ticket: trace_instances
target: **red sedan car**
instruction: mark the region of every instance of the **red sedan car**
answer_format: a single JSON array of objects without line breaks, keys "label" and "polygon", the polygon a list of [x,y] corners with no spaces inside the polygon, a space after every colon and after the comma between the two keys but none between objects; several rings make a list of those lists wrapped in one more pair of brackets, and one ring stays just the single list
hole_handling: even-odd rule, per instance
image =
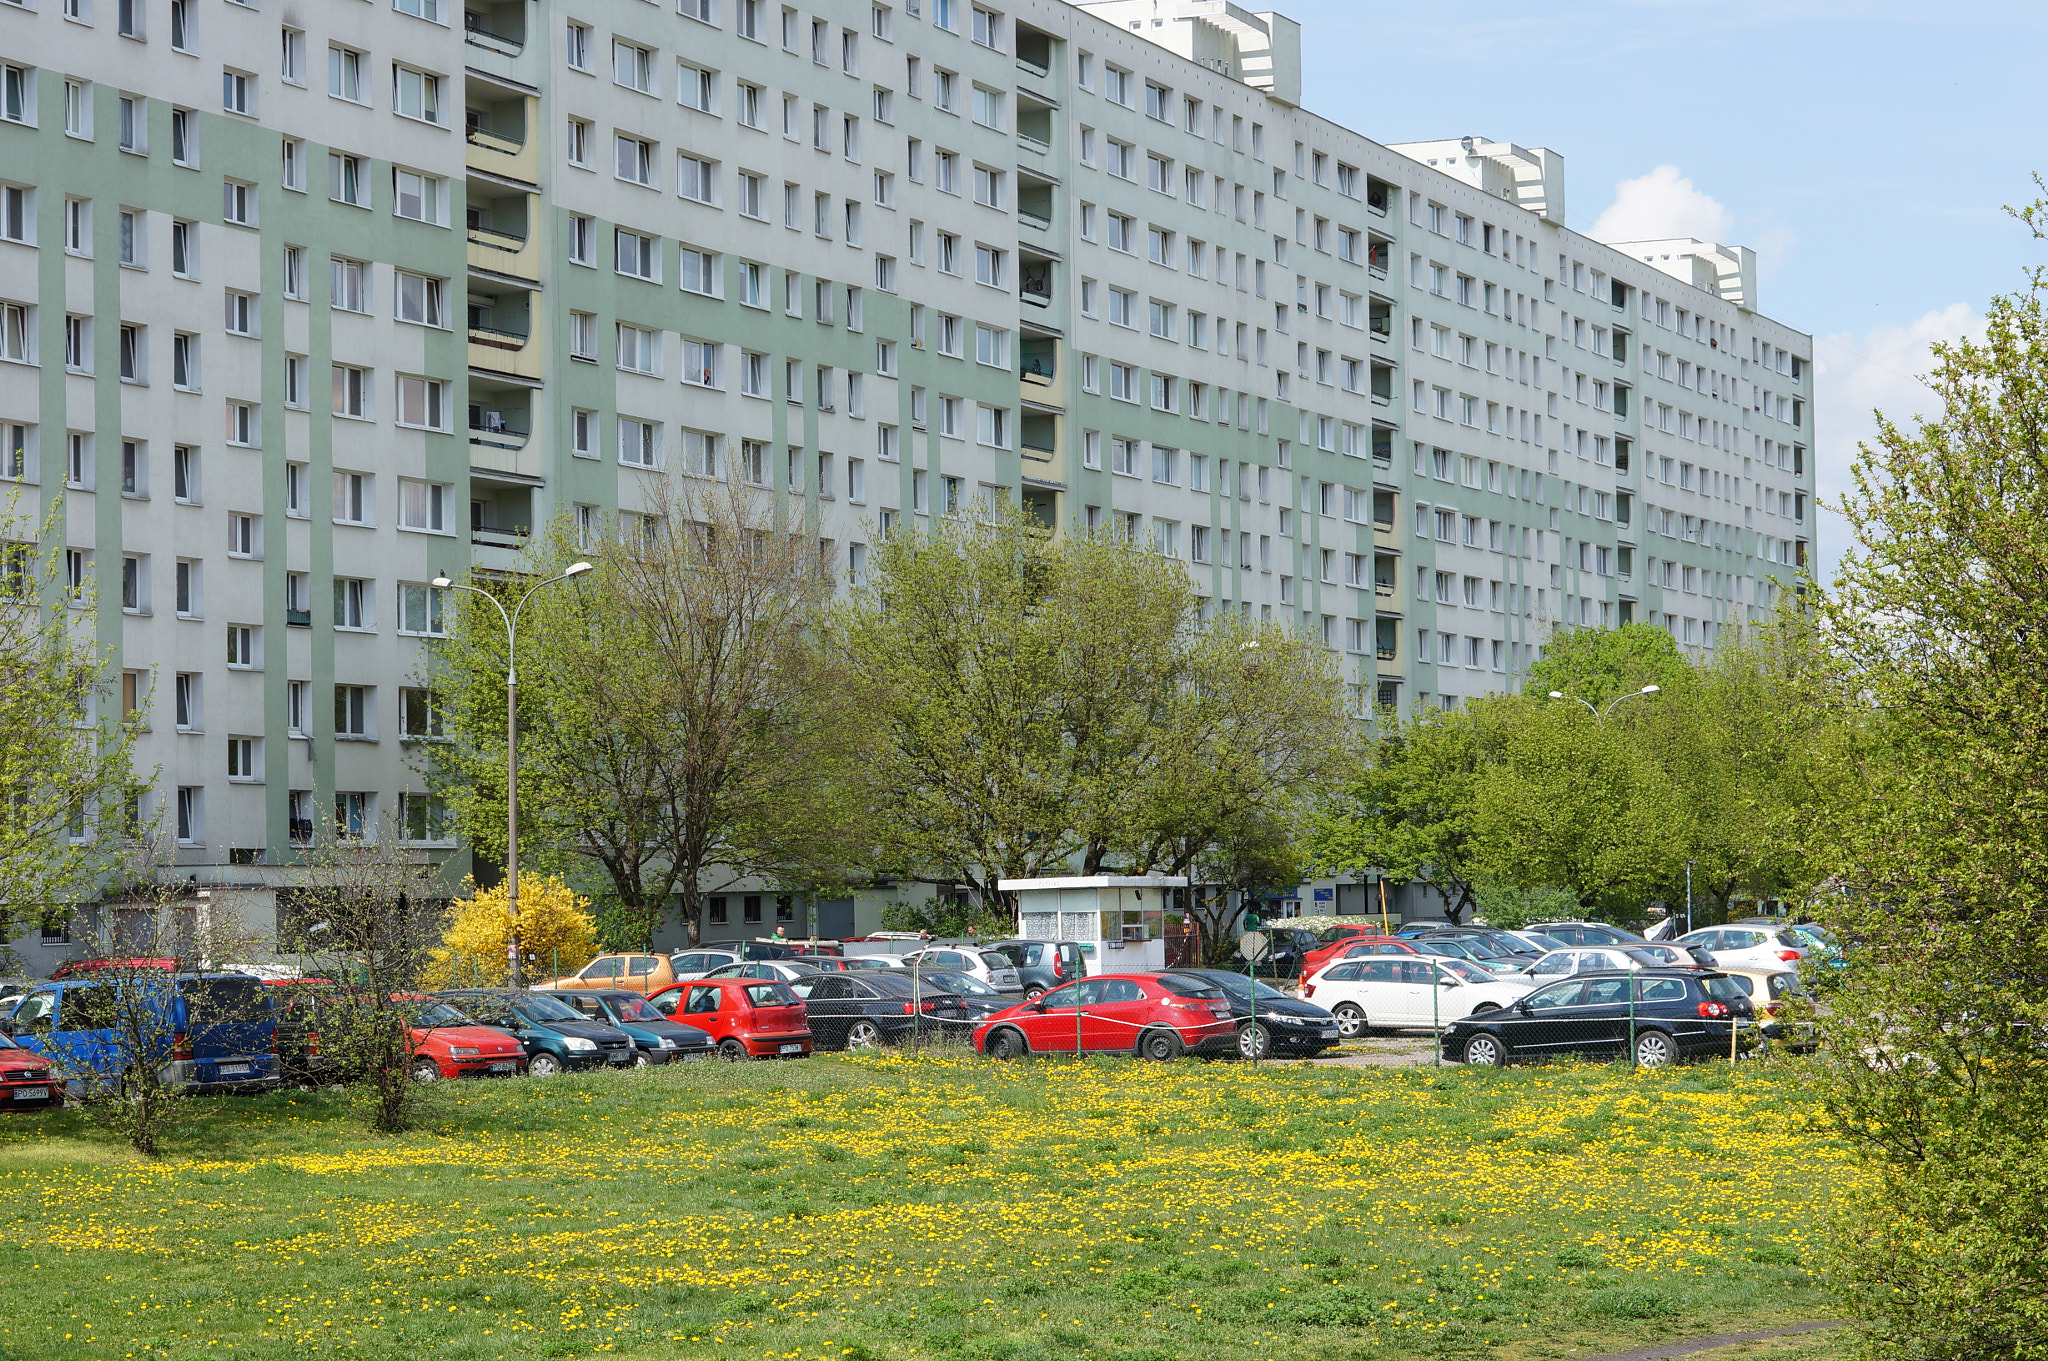
[{"label": "red sedan car", "polygon": [[18,1046],[10,1039],[0,1035],[0,1112],[19,1110],[60,1107],[63,1103],[65,1083],[51,1073],[48,1059],[39,1052]]},{"label": "red sedan car", "polygon": [[753,1058],[801,1058],[812,1052],[813,1040],[805,1004],[784,982],[746,977],[720,977],[675,984],[652,995],[649,1002],[666,1017],[710,1033],[726,1060],[741,1061]]},{"label": "red sedan car", "polygon": [[473,1021],[449,1004],[434,999],[404,998],[410,1009],[408,1035],[412,1050],[412,1076],[416,1081],[515,1076],[525,1071],[528,1056],[520,1039],[509,1032]]},{"label": "red sedan car", "polygon": [[1234,1053],[1237,1035],[1228,997],[1221,989],[1198,977],[1164,973],[1098,975],[1048,991],[1034,1000],[999,1011],[975,1028],[975,1048],[990,1057],[1005,1061],[1032,1053],[1075,1053],[1077,1046],[1084,1052],[1122,1052],[1164,1062],[1187,1053]]}]

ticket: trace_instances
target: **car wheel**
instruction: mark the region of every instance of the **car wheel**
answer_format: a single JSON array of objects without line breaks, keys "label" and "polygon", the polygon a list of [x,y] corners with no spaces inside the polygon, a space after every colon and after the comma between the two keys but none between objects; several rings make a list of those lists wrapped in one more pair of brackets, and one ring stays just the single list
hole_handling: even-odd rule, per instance
[{"label": "car wheel", "polygon": [[845,1046],[849,1051],[858,1050],[871,1050],[881,1048],[885,1043],[885,1038],[881,1030],[872,1020],[856,1020],[847,1031]]},{"label": "car wheel", "polygon": [[559,1074],[562,1070],[562,1062],[551,1053],[543,1052],[532,1056],[528,1068],[529,1075],[536,1077],[551,1077]]},{"label": "car wheel", "polygon": [[1652,1068],[1669,1066],[1677,1060],[1677,1049],[1671,1037],[1660,1031],[1649,1031],[1638,1034],[1635,1046],[1635,1058],[1639,1066]]},{"label": "car wheel", "polygon": [[1476,1006],[1471,1014],[1476,1015],[1481,1015],[1499,1010],[1500,1008],[1497,1003],[1485,1002]]},{"label": "car wheel", "polygon": [[439,1080],[442,1075],[438,1065],[430,1058],[418,1058],[413,1062],[410,1075],[414,1081],[425,1083]]},{"label": "car wheel", "polygon": [[1468,1040],[1464,1049],[1464,1062],[1477,1066],[1503,1066],[1507,1060],[1506,1046],[1497,1036],[1481,1033]]},{"label": "car wheel", "polygon": [[744,1044],[736,1038],[728,1037],[719,1043],[718,1049],[720,1056],[731,1062],[744,1062],[750,1057]]},{"label": "car wheel", "polygon": [[1031,985],[1024,990],[1023,999],[1026,1003],[1035,1001],[1047,991],[1045,987],[1038,985]]},{"label": "car wheel", "polygon": [[1271,1058],[1273,1043],[1271,1033],[1263,1023],[1252,1022],[1240,1027],[1236,1036],[1237,1050],[1241,1058],[1250,1060]]},{"label": "car wheel", "polygon": [[1170,1030],[1151,1030],[1141,1036],[1137,1047],[1139,1056],[1145,1059],[1157,1062],[1168,1062],[1180,1056],[1183,1046],[1180,1037]]},{"label": "car wheel", "polygon": [[650,1066],[652,1061],[646,1052],[636,1048],[633,1060],[632,1066],[636,1068],[644,1068]]},{"label": "car wheel", "polygon": [[1346,1039],[1351,1039],[1362,1035],[1367,1028],[1366,1016],[1359,1007],[1351,1003],[1342,1003],[1333,1010],[1340,1036]]},{"label": "car wheel", "polygon": [[1007,1062],[1024,1056],[1029,1051],[1021,1033],[1013,1029],[1003,1027],[990,1034],[984,1043],[984,1051],[987,1056],[998,1061]]}]

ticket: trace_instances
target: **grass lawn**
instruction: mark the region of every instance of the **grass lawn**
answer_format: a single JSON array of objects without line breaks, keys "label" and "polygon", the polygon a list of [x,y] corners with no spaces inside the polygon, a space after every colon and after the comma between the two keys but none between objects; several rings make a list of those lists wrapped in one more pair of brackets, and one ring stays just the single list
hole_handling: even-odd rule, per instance
[{"label": "grass lawn", "polygon": [[[1254,1358],[1492,1357],[1518,1361],[1831,1316],[1827,1296],[1805,1265],[1819,1204],[1850,1176],[1785,1069],[1708,1066],[1656,1073],[1589,1067],[1451,1070],[1038,1061],[1005,1066],[954,1057],[885,1055],[439,1087],[428,1130],[388,1140],[364,1133],[339,1096],[292,1093],[209,1104],[158,1165],[135,1161],[65,1113],[0,1118],[0,1359],[133,1358],[748,1356],[800,1361]],[[1802,1339],[1797,1356],[1828,1356],[1828,1344]]]}]

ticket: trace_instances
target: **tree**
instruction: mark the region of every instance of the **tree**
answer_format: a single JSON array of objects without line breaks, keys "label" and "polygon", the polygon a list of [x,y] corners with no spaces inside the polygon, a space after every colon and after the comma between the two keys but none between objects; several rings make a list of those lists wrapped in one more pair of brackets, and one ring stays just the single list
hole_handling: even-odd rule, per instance
[{"label": "tree", "polygon": [[985,902],[997,899],[1002,879],[1118,869],[1181,872],[1238,824],[1328,771],[1347,730],[1328,656],[1281,632],[1236,620],[1204,621],[1183,565],[1101,535],[1049,534],[1015,512],[945,520],[930,535],[893,534],[877,547],[869,579],[840,612],[836,627],[857,702],[880,719],[878,754],[863,773],[867,806],[878,808],[876,864],[909,877],[963,885]]},{"label": "tree", "polygon": [[1232,947],[1232,929],[1241,911],[1263,891],[1297,887],[1305,877],[1305,844],[1291,818],[1277,811],[1263,809],[1230,823],[1221,835],[1209,841],[1191,865],[1190,911],[1199,930],[1205,962],[1218,963],[1228,957]]},{"label": "tree", "polygon": [[1580,628],[1556,630],[1546,642],[1541,657],[1535,662],[1522,692],[1533,701],[1543,701],[1554,691],[1600,707],[1653,683],[1667,690],[1689,681],[1692,668],[1667,630],[1644,623],[1631,622],[1614,629]]},{"label": "tree", "polygon": [[137,695],[135,712],[126,712],[109,657],[96,643],[97,600],[90,587],[69,589],[61,577],[64,537],[57,513],[39,526],[26,521],[17,495],[0,512],[0,707],[0,946],[31,925],[60,925],[77,903],[120,872],[147,831],[134,815],[137,796],[147,782],[132,771],[133,749],[147,699]]},{"label": "tree", "polygon": [[1425,880],[1441,892],[1451,921],[1458,922],[1472,903],[1480,846],[1474,834],[1479,785],[1496,757],[1501,733],[1516,712],[1512,703],[1476,699],[1451,712],[1421,711],[1405,719],[1386,714],[1377,735],[1362,748],[1347,780],[1312,816],[1307,837],[1308,855],[1319,874],[1356,874],[1376,867],[1395,881]]},{"label": "tree", "polygon": [[[416,861],[394,825],[387,824],[377,838],[325,838],[307,849],[305,883],[293,890],[292,907],[307,977],[324,979],[315,1004],[321,1058],[367,1094],[367,1123],[378,1132],[399,1133],[415,1124],[423,1088],[413,1080],[415,1054],[409,1021],[433,936],[430,906],[442,890],[438,869]],[[506,955],[501,938],[494,958],[502,971]]]},{"label": "tree", "polygon": [[[585,557],[596,570],[534,595],[521,621],[520,754],[522,853],[537,867],[571,875],[598,870],[644,947],[673,901],[694,943],[700,938],[705,875],[828,878],[852,819],[835,797],[844,786],[835,769],[858,758],[861,713],[844,704],[831,653],[819,646],[819,611],[831,592],[813,540],[775,528],[767,499],[736,485],[650,487],[650,513],[625,517],[602,552],[579,542],[574,526],[559,524],[529,553],[528,576],[540,580]],[[449,741],[431,747],[437,782],[472,845],[502,855],[504,844],[504,629],[490,603],[464,593],[449,640],[437,652],[434,672]],[[507,595],[526,590],[528,580],[478,582]]]},{"label": "tree", "polygon": [[[505,884],[479,890],[471,880],[464,880],[469,893],[449,906],[440,945],[432,950],[422,972],[422,986],[430,989],[463,986],[505,986],[508,970],[507,948],[512,930]],[[527,967],[549,972],[573,973],[597,955],[595,924],[589,912],[589,900],[556,876],[522,876],[518,934]]]},{"label": "tree", "polygon": [[[1829,1263],[1845,1308],[1862,1323],[1870,1357],[1988,1361],[2048,1357],[2048,1106],[2048,770],[2048,310],[2048,271],[2033,270],[2024,289],[1991,302],[1984,339],[1937,346],[1929,382],[1941,410],[1909,430],[1881,417],[1876,441],[1863,447],[1841,509],[1852,537],[1833,589],[1811,594],[1818,629],[1841,667],[1825,698],[1868,719],[1857,771],[1866,796],[1827,811],[1839,878],[1818,909],[1852,946],[1821,1025],[1834,1060],[1820,1071],[1829,1113],[1874,1184],[1843,1209]],[[2040,239],[2048,202],[2019,213]]]}]

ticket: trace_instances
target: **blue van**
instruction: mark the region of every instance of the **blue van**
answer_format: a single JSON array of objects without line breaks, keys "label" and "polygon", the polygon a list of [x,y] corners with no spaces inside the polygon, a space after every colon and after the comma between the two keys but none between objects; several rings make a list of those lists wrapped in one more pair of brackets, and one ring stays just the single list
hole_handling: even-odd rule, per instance
[{"label": "blue van", "polygon": [[[21,998],[1,1029],[23,1047],[43,1054],[73,1079],[90,1086],[130,1065],[154,1066],[164,1084],[189,1093],[262,1091],[278,1084],[281,1073],[271,1001],[262,979],[242,974],[173,974],[167,971],[157,980],[126,977],[119,983],[84,977],[40,985]],[[124,1038],[116,1013],[115,987],[143,987],[154,1023],[146,1035]]]}]

